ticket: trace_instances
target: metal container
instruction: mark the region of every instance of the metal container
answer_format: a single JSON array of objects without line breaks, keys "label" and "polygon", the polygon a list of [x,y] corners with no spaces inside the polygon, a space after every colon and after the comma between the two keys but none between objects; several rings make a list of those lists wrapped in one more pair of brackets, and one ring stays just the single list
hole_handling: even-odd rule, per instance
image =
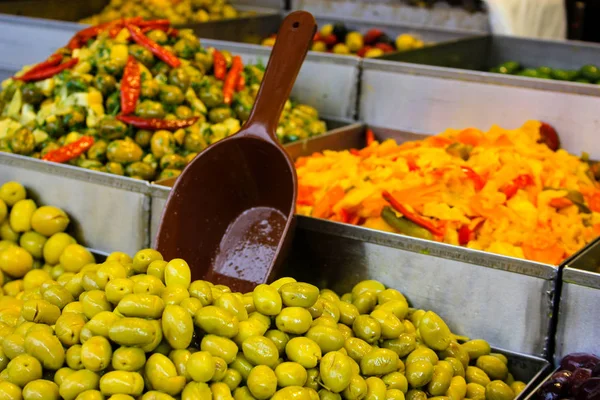
[{"label": "metal container", "polygon": [[[530,119],[542,120],[554,126],[562,140],[562,147],[573,154],[586,150],[593,159],[600,159],[600,146],[598,146],[597,133],[600,128],[600,121],[597,117],[597,111],[600,106],[600,86],[556,82],[540,79],[517,77],[458,69],[383,60],[365,59],[362,64],[361,91],[359,102],[359,119],[370,125],[429,134],[434,134],[451,127],[459,128],[473,126],[486,130],[495,124],[514,129]],[[423,51],[433,52],[437,46],[428,49],[402,53],[401,57],[410,57]],[[440,45],[440,49],[458,45],[458,41],[453,44]],[[476,54],[478,50],[465,45],[470,53]],[[464,43],[478,43],[477,39],[466,39]]]},{"label": "metal container", "polygon": [[598,338],[600,330],[600,237],[590,245],[582,252],[568,262],[562,274],[562,291],[559,306],[558,321],[556,333],[556,348],[554,359],[557,365],[566,354],[577,352],[588,352],[600,355],[600,342]]},{"label": "metal container", "polygon": [[345,18],[350,17],[372,22],[376,24],[381,22],[390,23],[412,24],[416,26],[439,28],[468,30],[478,32],[489,32],[488,15],[482,12],[470,12],[461,8],[449,7],[445,4],[431,8],[413,7],[396,0],[384,1],[378,0],[374,1],[338,0],[291,0],[291,10],[302,9],[320,15],[329,15],[338,18]]},{"label": "metal container", "polygon": [[[308,217],[299,216],[294,246],[284,273],[342,292],[349,291],[353,284],[362,279],[376,279],[403,292],[412,303],[426,309],[436,310],[445,320],[453,322],[454,332],[488,340],[493,346],[527,354],[547,356],[549,352],[551,320],[554,294],[558,272],[558,268],[548,265],[390,233]],[[328,148],[338,149],[359,148],[364,146],[364,126],[356,126],[322,137]],[[151,185],[151,234],[154,239],[170,188]],[[375,129],[378,138],[394,138],[398,141],[413,140],[423,137],[409,132]],[[316,150],[308,149],[303,152],[309,154]]]},{"label": "metal container", "polygon": [[0,182],[17,181],[23,184],[28,190],[29,195],[40,204],[54,205],[63,209],[71,218],[70,228],[79,242],[91,248],[105,252],[120,251],[132,254],[150,244],[149,237],[150,205],[149,186],[147,182],[83,169],[71,166],[46,162],[31,158],[0,152]]}]

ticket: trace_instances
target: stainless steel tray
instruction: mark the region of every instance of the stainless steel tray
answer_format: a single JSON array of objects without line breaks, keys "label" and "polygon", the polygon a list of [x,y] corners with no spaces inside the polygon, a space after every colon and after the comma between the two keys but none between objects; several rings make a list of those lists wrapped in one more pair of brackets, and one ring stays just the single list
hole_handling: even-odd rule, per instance
[{"label": "stainless steel tray", "polygon": [[497,76],[495,74],[384,60],[365,59],[362,64],[361,91],[359,102],[359,119],[370,125],[428,134],[436,134],[450,127],[458,128],[472,126],[486,130],[495,124],[508,128],[520,127],[526,120],[535,119],[547,122],[555,127],[561,138],[563,148],[574,154],[587,151],[593,159],[600,159],[600,148],[596,134],[600,129],[600,121],[597,117],[597,111],[600,104],[600,96],[592,96],[585,92],[591,90],[600,95],[600,86],[573,84],[580,92],[554,91],[541,87],[547,84],[561,84],[538,79]]},{"label": "stainless steel tray", "polygon": [[[283,273],[326,286],[340,292],[347,291],[360,279],[377,279],[402,291],[417,306],[438,311],[441,316],[454,323],[453,328],[457,333],[486,338],[492,345],[513,351],[548,357],[554,293],[556,288],[558,267],[468,249],[355,226],[299,216],[293,250]],[[359,148],[364,146],[364,127],[354,126],[323,137],[329,149]],[[170,188],[151,184],[151,238],[155,236]],[[419,138],[413,133],[381,129],[374,129],[379,138],[393,137],[399,141]]]},{"label": "stainless steel tray", "polygon": [[600,237],[582,252],[567,263],[566,267],[562,273],[562,291],[560,299],[556,337],[555,363],[557,364],[565,355],[574,352],[588,352],[600,354],[600,342],[599,338],[600,332]]},{"label": "stainless steel tray", "polygon": [[[317,53],[311,52],[307,57],[299,74],[291,96],[301,102],[315,107],[326,118],[345,119],[354,119],[356,115],[360,62],[360,58]],[[34,18],[0,15],[0,32],[4,33],[0,46],[0,52],[3,56],[0,62],[0,76],[10,76],[24,65],[41,61],[58,48],[65,45],[75,32],[83,26],[75,23],[42,20]],[[243,44],[205,39],[201,39],[204,46],[211,46],[241,55],[245,62],[268,62],[271,49],[263,46]]]},{"label": "stainless steel tray", "polygon": [[0,182],[17,181],[26,186],[30,195],[41,204],[53,205],[61,208],[67,212],[71,218],[71,229],[80,243],[98,250],[108,252],[117,250],[132,253],[150,244],[149,235],[150,207],[149,184],[143,181],[83,169],[71,166],[46,162],[31,158],[0,152]]}]

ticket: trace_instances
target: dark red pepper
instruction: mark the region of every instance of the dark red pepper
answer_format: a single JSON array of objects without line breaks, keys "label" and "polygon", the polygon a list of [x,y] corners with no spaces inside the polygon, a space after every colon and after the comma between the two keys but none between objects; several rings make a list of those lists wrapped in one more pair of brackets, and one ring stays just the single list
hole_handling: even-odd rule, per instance
[{"label": "dark red pepper", "polygon": [[223,86],[223,99],[224,103],[229,105],[232,100],[236,84],[238,83],[240,75],[243,70],[243,64],[240,56],[234,56],[232,60],[232,65],[229,71],[226,76]]},{"label": "dark red pepper", "polygon": [[155,56],[165,63],[173,68],[177,68],[181,65],[181,61],[174,54],[160,46],[159,44],[145,36],[139,27],[132,24],[126,24],[126,27],[129,31],[134,41],[138,44],[144,47],[148,50],[152,52]]},{"label": "dark red pepper", "polygon": [[245,78],[243,74],[244,73],[241,73],[237,82],[236,81],[236,86],[235,90],[238,92],[242,91],[245,87]]},{"label": "dark red pepper", "polygon": [[540,128],[540,138],[538,143],[546,144],[547,147],[554,151],[558,150],[560,147],[560,140],[558,135],[555,129],[550,125],[546,123],[542,122]]},{"label": "dark red pepper", "polygon": [[114,24],[114,21],[111,21],[86,28],[76,33],[71,39],[67,45],[68,49],[74,50],[81,47],[90,39],[94,38]]},{"label": "dark red pepper", "polygon": [[121,114],[128,115],[134,112],[140,95],[141,85],[141,76],[140,67],[137,61],[133,56],[129,56],[128,60],[124,69],[123,76],[121,82]]},{"label": "dark red pepper", "polygon": [[486,220],[482,219],[471,229],[469,224],[463,225],[458,231],[458,240],[460,245],[467,245],[470,241],[475,239],[475,234],[478,229],[482,226],[485,221]]},{"label": "dark red pepper", "polygon": [[169,120],[154,118],[143,118],[135,116],[118,115],[116,118],[125,123],[133,126],[139,129],[152,130],[166,130],[173,131],[179,129],[188,127],[194,124],[199,118],[195,117],[179,120]]},{"label": "dark red pepper", "polygon": [[376,45],[375,43],[375,48],[381,49],[384,53],[388,53],[396,51],[396,49],[391,45],[387,43],[377,43]]},{"label": "dark red pepper", "polygon": [[364,44],[368,45],[376,43],[378,39],[382,36],[383,36],[383,32],[379,29],[374,28],[367,31],[363,38],[363,40]]},{"label": "dark red pepper", "polygon": [[94,143],[94,138],[90,136],[84,136],[79,139],[58,149],[49,152],[42,157],[43,160],[54,162],[63,163],[69,161],[78,157],[90,148]]},{"label": "dark red pepper", "polygon": [[507,200],[513,197],[518,191],[518,190],[526,188],[526,187],[534,184],[533,176],[529,175],[520,175],[512,181],[513,182],[504,187],[502,191],[506,196]]},{"label": "dark red pepper", "polygon": [[227,69],[227,65],[225,57],[222,53],[215,49],[213,53],[213,65],[214,75],[216,79],[223,80],[226,78]]},{"label": "dark red pepper", "polygon": [[434,225],[431,221],[427,220],[416,214],[410,211],[403,205],[398,201],[387,191],[383,191],[382,195],[385,200],[389,202],[392,207],[403,215],[407,219],[422,227],[426,229],[434,235],[444,237],[444,232]]},{"label": "dark red pepper", "polygon": [[469,179],[473,182],[475,190],[478,191],[482,190],[486,183],[484,179],[471,168],[466,166],[461,166],[461,169]]},{"label": "dark red pepper", "polygon": [[63,55],[57,53],[52,55],[46,60],[42,62],[37,64],[26,72],[20,77],[13,77],[13,79],[20,80],[28,75],[53,67],[59,64],[63,60]]},{"label": "dark red pepper", "polygon": [[17,79],[27,82],[38,81],[46,79],[51,77],[57,74],[62,71],[72,67],[78,63],[78,58],[74,58],[61,64],[43,69],[36,72],[25,74]]}]

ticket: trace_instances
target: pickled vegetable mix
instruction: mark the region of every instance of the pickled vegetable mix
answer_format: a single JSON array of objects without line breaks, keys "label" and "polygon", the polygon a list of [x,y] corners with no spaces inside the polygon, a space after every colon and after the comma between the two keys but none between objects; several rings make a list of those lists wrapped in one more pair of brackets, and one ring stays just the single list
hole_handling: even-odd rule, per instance
[{"label": "pickled vegetable mix", "polygon": [[260,284],[250,293],[232,293],[229,287],[201,280],[192,281],[190,268],[183,259],[166,260],[154,249],[143,249],[132,256],[119,252],[111,253],[102,264],[64,232],[69,219],[60,209],[39,207],[26,198],[25,188],[13,181],[0,186],[0,221],[2,238],[0,252],[0,393],[1,398],[58,400],[113,399],[171,400],[238,399],[414,399],[445,396],[449,399],[513,400],[526,386],[509,372],[509,360],[502,354],[493,352],[487,341],[455,335],[443,319],[433,311],[410,307],[403,294],[374,280],[361,281],[344,295],[287,277],[268,284]]},{"label": "pickled vegetable mix", "polygon": [[298,213],[407,235],[550,264],[557,264],[583,247],[600,234],[600,177],[598,166],[558,148],[558,138],[549,125],[530,120],[519,129],[509,130],[495,126],[485,133],[476,129],[448,130],[438,135],[398,145],[395,141],[374,142],[364,149],[337,152],[327,151],[297,160],[299,187],[297,206]]},{"label": "pickled vegetable mix", "polygon": [[[0,151],[10,152],[146,180],[153,180],[177,176],[190,160],[207,146],[238,131],[252,108],[264,71],[261,65],[244,65],[240,57],[210,48],[203,48],[191,31],[173,29],[167,19],[147,21],[138,16],[86,28],[77,33],[66,46],[38,64],[24,68],[14,77],[3,82],[0,94]],[[326,132],[326,126],[313,107],[287,102],[276,133],[284,144]]]}]

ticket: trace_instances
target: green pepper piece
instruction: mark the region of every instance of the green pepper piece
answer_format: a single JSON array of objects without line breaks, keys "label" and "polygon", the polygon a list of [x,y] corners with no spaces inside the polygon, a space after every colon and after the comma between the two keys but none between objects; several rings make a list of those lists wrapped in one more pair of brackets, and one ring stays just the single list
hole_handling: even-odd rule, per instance
[{"label": "green pepper piece", "polygon": [[391,207],[387,206],[383,208],[381,215],[385,222],[389,224],[393,228],[397,230],[401,233],[410,236],[423,239],[433,240],[433,236],[432,233],[409,220],[405,218],[398,217],[394,211]]}]

